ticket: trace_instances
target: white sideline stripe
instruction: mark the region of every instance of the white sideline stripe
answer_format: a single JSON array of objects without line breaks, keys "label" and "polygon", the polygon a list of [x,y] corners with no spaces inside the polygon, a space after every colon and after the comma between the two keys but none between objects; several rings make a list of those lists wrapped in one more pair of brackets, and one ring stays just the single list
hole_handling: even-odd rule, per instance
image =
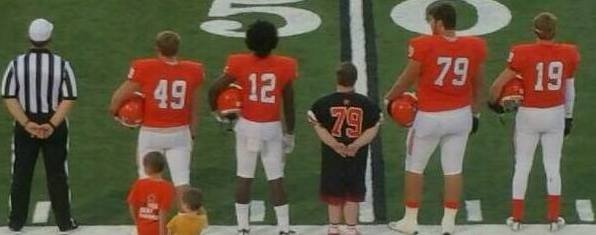
[{"label": "white sideline stripe", "polygon": [[586,222],[594,222],[594,216],[592,204],[591,200],[584,199],[582,200],[576,200],[576,209],[579,217],[581,221]]},{"label": "white sideline stripe", "polygon": [[[350,0],[350,7],[349,11],[350,15],[350,31],[351,47],[352,61],[357,69],[357,74],[358,78],[355,85],[356,92],[364,95],[368,95],[368,84],[366,56],[366,47],[365,32],[363,16],[363,0]],[[371,154],[369,149],[368,155],[365,182],[366,188],[367,188],[364,202],[360,203],[359,221],[367,223],[375,220],[373,209],[372,181]]]},{"label": "white sideline stripe", "polygon": [[35,207],[33,216],[32,221],[33,224],[46,223],[48,222],[50,209],[51,207],[51,202],[47,201],[41,201],[37,202]]},{"label": "white sideline stripe", "polygon": [[[524,226],[522,230],[514,233],[505,225],[468,225],[458,226],[456,230],[457,235],[542,235],[551,234],[548,230],[548,225],[544,224],[531,224]],[[120,226],[82,226],[76,231],[70,234],[75,235],[131,235],[135,227],[128,225]],[[596,225],[590,224],[573,225],[566,225],[562,230],[556,233],[556,235],[587,235],[596,234]],[[386,225],[366,225],[364,226],[358,226],[363,234],[386,235],[394,235],[399,234],[394,231],[388,229]],[[58,229],[54,226],[32,226],[23,228],[24,234],[31,235],[41,235],[56,234]],[[210,226],[207,231],[203,231],[203,235],[225,235],[236,234],[237,226]],[[292,228],[300,234],[315,235],[326,234],[327,226],[293,226]],[[277,226],[251,226],[251,234],[267,235],[268,234],[276,234],[277,230]],[[440,226],[435,225],[431,226],[419,226],[419,235],[431,235],[440,234]],[[0,227],[0,235],[9,234],[7,227]]]},{"label": "white sideline stripe", "polygon": [[260,200],[252,200],[250,204],[250,222],[263,222],[265,218],[266,213],[265,202]]},{"label": "white sideline stripe", "polygon": [[481,207],[481,201],[479,200],[465,200],[465,205],[467,213],[467,220],[470,222],[481,222],[483,219]]}]

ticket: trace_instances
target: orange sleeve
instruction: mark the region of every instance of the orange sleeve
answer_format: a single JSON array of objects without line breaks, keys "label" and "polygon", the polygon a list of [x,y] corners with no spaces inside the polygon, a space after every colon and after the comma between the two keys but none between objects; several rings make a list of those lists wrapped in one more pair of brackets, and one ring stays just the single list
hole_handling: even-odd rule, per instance
[{"label": "orange sleeve", "polygon": [[133,81],[138,83],[142,83],[142,74],[143,70],[140,65],[140,62],[138,61],[133,61],[133,62],[129,70],[128,76],[127,76],[130,81]]},{"label": "orange sleeve", "polygon": [[509,54],[508,61],[508,67],[512,70],[519,73],[524,66],[524,60],[523,55],[518,48],[514,47],[515,48],[512,48]]},{"label": "orange sleeve", "polygon": [[233,56],[229,56],[227,60],[226,65],[224,69],[224,73],[229,76],[233,77],[234,79],[238,79],[239,75],[240,65],[240,63],[238,63],[236,58]]},{"label": "orange sleeve", "polygon": [[136,206],[138,203],[138,195],[137,182],[135,182],[132,187],[128,194],[127,198],[127,202],[128,204]]},{"label": "orange sleeve", "polygon": [[166,186],[162,187],[162,197],[160,197],[159,208],[163,210],[168,210],[171,208],[175,195],[175,191],[174,186],[168,183]]},{"label": "orange sleeve", "polygon": [[423,61],[426,56],[427,50],[425,47],[424,42],[420,39],[422,38],[417,38],[410,40],[408,51],[408,58],[419,62]]}]

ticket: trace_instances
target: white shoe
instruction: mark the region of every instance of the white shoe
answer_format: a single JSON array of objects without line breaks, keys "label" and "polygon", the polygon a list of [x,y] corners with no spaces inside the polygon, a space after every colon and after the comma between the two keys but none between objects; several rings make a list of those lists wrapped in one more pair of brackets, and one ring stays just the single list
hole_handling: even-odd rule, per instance
[{"label": "white shoe", "polygon": [[404,234],[410,235],[414,235],[418,234],[417,227],[417,222],[413,222],[407,221],[404,219],[401,220],[393,222],[390,222],[388,225],[389,228]]},{"label": "white shoe", "polygon": [[335,225],[331,225],[328,227],[328,231],[327,234],[330,235],[340,235],[340,231],[339,226]]},{"label": "white shoe", "polygon": [[453,235],[455,232],[455,222],[453,221],[447,221],[444,217],[441,224],[442,231],[441,229],[441,234],[444,235]]},{"label": "white shoe", "polygon": [[520,221],[515,221],[513,217],[508,217],[506,221],[506,225],[513,231],[516,232],[521,230],[521,227],[522,225]]},{"label": "white shoe", "polygon": [[556,221],[551,222],[549,226],[549,231],[554,232],[556,232],[560,230],[565,226],[566,222],[562,217],[558,217]]},{"label": "white shoe", "polygon": [[343,234],[346,235],[361,235],[360,231],[357,228],[351,229],[348,228]]}]

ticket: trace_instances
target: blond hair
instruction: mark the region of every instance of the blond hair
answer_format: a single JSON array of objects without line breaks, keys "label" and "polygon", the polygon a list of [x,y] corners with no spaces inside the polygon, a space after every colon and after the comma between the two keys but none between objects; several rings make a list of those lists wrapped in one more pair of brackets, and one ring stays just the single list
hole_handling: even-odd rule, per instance
[{"label": "blond hair", "polygon": [[553,14],[549,12],[542,12],[535,17],[533,21],[534,27],[534,31],[539,39],[546,40],[551,40],[555,37],[557,28],[557,17]]},{"label": "blond hair", "polygon": [[171,57],[175,56],[178,52],[178,48],[180,43],[180,38],[179,34],[173,31],[166,30],[161,32],[157,34],[156,41],[156,46],[159,51],[162,55],[167,57]]}]

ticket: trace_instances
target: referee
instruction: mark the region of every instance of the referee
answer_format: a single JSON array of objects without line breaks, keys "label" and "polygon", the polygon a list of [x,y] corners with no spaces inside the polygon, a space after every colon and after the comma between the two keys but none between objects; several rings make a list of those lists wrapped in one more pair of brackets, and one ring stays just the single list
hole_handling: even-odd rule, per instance
[{"label": "referee", "polygon": [[2,81],[1,93],[8,110],[15,120],[13,141],[12,170],[12,181],[10,195],[10,202],[9,229],[16,233],[20,232],[27,220],[32,177],[35,165],[39,152],[43,153],[44,163],[46,170],[48,190],[55,218],[61,234],[65,234],[79,227],[71,217],[70,206],[70,194],[67,179],[66,159],[68,148],[68,129],[65,118],[77,98],[76,80],[69,62],[52,53],[47,49],[51,39],[53,25],[45,19],[36,19],[29,26],[29,36],[32,46],[28,52],[18,56],[8,64],[7,68]]}]

